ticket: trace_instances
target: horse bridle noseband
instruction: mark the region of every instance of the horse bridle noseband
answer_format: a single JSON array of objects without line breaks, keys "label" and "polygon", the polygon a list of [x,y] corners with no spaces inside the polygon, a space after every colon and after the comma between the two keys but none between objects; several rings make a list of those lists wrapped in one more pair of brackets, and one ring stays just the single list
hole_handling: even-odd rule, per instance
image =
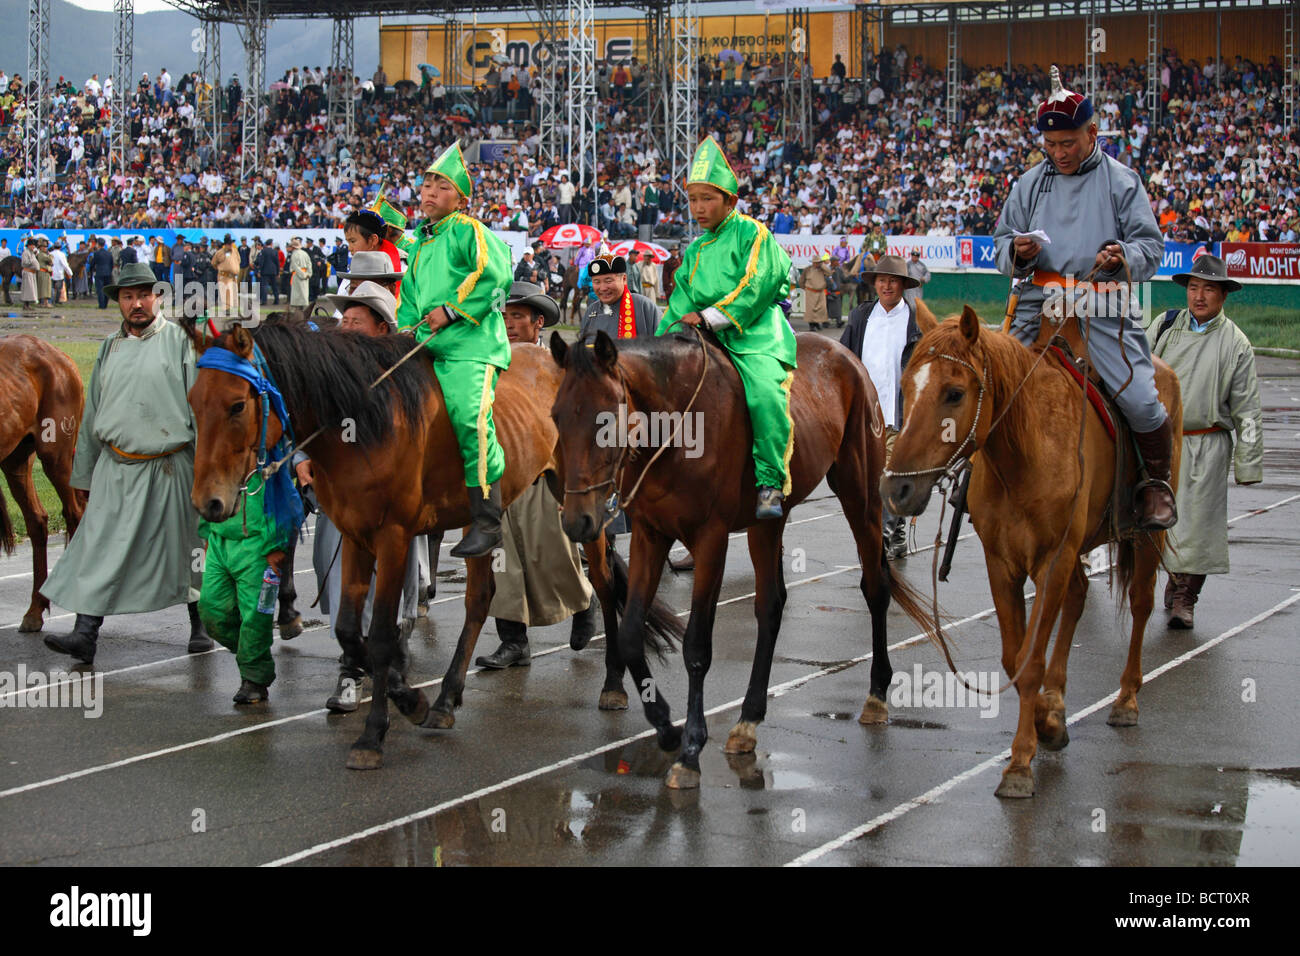
[{"label": "horse bridle noseband", "polygon": [[[882,477],[910,477],[940,474],[940,481],[954,481],[961,472],[969,457],[962,457],[967,445],[971,445],[971,454],[978,450],[976,435],[979,421],[982,415],[982,408],[987,386],[987,358],[983,372],[978,371],[971,363],[959,357],[946,353],[939,353],[934,357],[947,359],[969,369],[979,380],[979,390],[975,414],[969,431],[947,462],[943,465],[925,469],[895,472],[887,468],[882,472]],[[933,345],[929,351],[934,354]]]},{"label": "horse bridle noseband", "polygon": [[[697,326],[691,326],[699,343],[702,356],[702,369],[700,379],[669,440],[661,444],[648,461],[621,507],[625,509],[631,506],[649,469],[662,453],[673,445],[703,386],[709,370],[709,360],[708,349],[703,335]],[[629,442],[624,441],[622,449],[611,469],[610,477],[603,481],[578,489],[565,488],[564,496],[588,493],[610,484],[614,488],[605,503],[606,516],[601,528],[607,526],[620,508],[619,498],[622,481],[622,473],[627,460],[636,458],[636,453]],[[616,362],[615,366],[622,390],[622,402],[631,412],[632,408],[631,397],[621,365]]]}]

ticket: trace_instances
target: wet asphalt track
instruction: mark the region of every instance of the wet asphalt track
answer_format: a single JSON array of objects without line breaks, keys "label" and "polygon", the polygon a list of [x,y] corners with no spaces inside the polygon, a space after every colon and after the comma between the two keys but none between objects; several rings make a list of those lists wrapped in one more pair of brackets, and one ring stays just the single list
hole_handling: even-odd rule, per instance
[{"label": "wet asphalt track", "polygon": [[[17,708],[14,693],[0,700],[0,864],[127,865],[248,864],[892,864],[1300,864],[1300,661],[1300,363],[1260,359],[1267,449],[1264,484],[1229,491],[1233,574],[1206,583],[1194,633],[1167,631],[1159,610],[1147,631],[1140,727],[1118,730],[1104,723],[1128,644],[1101,575],[1096,574],[1070,659],[1070,747],[1035,758],[1036,798],[1004,802],[992,796],[1015,726],[1015,693],[1001,696],[995,716],[979,707],[893,707],[889,726],[858,725],[867,682],[868,616],[859,592],[851,535],[826,487],[793,513],[786,539],[789,598],[771,681],[773,693],[755,756],[735,759],[720,752],[747,683],[753,643],[752,578],[743,537],[733,537],[706,691],[710,732],[699,791],[669,792],[661,781],[673,758],[658,751],[640,710],[604,714],[595,708],[603,673],[601,637],[580,654],[568,650],[568,624],[534,631],[532,668],[471,674],[454,731],[419,731],[394,713],[381,772],[356,774],[342,765],[365,715],[327,716],[322,706],[333,685],[337,652],[320,626],[275,649],[278,671],[269,706],[240,712],[229,701],[238,683],[233,659],[222,650],[190,658],[184,609],[107,620],[96,665],[104,675],[103,715],[89,720],[78,710]],[[965,670],[998,671],[999,642],[977,540],[967,539],[940,600],[952,615],[959,665]],[[22,551],[0,563],[0,672],[64,670],[69,661],[15,630],[30,588],[29,555]],[[413,636],[413,681],[437,681],[446,669],[462,617],[458,563],[444,558],[438,600]],[[889,618],[894,672],[942,668],[937,653],[900,612]],[[677,718],[685,714],[685,671],[678,655],[653,668]],[[689,604],[690,577],[669,575],[659,592],[677,609]],[[931,563],[927,549],[898,565],[927,594]],[[303,612],[316,594],[304,547],[297,578]],[[916,528],[923,547],[934,538],[937,507]],[[56,608],[46,630],[68,630],[73,617]],[[477,653],[496,647],[490,625]],[[1244,681],[1254,681],[1255,701],[1243,701]],[[790,569],[801,548],[807,565]]]}]

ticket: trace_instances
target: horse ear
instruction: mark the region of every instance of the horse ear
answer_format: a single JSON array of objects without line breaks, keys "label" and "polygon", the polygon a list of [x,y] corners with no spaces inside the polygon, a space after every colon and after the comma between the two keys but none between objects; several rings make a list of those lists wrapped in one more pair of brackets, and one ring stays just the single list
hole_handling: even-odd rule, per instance
[{"label": "horse ear", "polygon": [[241,324],[235,323],[229,334],[229,339],[235,353],[248,360],[252,358],[254,346],[252,335]]},{"label": "horse ear", "polygon": [[976,312],[968,305],[964,305],[959,322],[960,331],[966,339],[973,344],[978,340],[980,329],[980,322]]},{"label": "horse ear", "polygon": [[598,363],[608,371],[612,370],[617,363],[617,349],[612,339],[602,330],[597,332],[594,345],[594,354]]},{"label": "horse ear", "polygon": [[564,368],[568,350],[568,346],[558,330],[552,333],[549,344],[552,356],[558,366],[562,369]]}]

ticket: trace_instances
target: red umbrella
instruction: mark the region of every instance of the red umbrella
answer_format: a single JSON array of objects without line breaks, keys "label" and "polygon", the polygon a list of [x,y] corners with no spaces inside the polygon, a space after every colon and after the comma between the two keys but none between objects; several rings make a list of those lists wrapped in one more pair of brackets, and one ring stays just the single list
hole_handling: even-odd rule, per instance
[{"label": "red umbrella", "polygon": [[540,241],[550,249],[575,248],[587,245],[593,240],[603,240],[603,234],[598,230],[590,226],[578,224],[564,224],[547,230],[540,236]]},{"label": "red umbrella", "polygon": [[639,240],[624,240],[611,247],[611,254],[618,256],[628,257],[634,254],[638,257],[647,252],[652,254],[657,264],[662,264],[670,258],[670,254],[667,249],[657,244],[644,242]]}]

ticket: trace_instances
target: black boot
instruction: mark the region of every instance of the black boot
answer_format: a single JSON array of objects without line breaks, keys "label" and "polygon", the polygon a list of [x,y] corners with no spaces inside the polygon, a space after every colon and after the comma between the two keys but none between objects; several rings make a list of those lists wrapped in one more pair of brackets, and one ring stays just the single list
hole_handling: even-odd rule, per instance
[{"label": "black boot", "polygon": [[574,615],[572,619],[570,642],[571,649],[577,651],[584,649],[595,634],[597,620],[599,613],[599,603],[594,593],[586,609]]},{"label": "black boot", "polygon": [[492,655],[478,657],[475,662],[477,666],[492,669],[502,669],[512,666],[530,666],[531,660],[525,625],[519,622],[496,618],[497,631],[502,643]]},{"label": "black boot", "polygon": [[886,520],[884,531],[884,545],[887,560],[893,560],[904,557],[907,553],[906,530],[906,519],[902,517],[893,517]]},{"label": "black boot", "polygon": [[349,666],[345,663],[340,669],[334,692],[327,700],[326,707],[331,713],[343,714],[356,712],[362,693],[362,683],[364,679],[364,672],[361,668]]},{"label": "black boot", "polygon": [[198,612],[198,602],[190,602],[187,606],[191,629],[187,651],[192,654],[205,652],[213,649],[215,645],[213,641],[206,631]]},{"label": "black boot", "polygon": [[488,497],[484,497],[481,487],[477,486],[468,488],[472,522],[469,532],[450,552],[455,557],[480,557],[488,554],[502,543],[502,534],[500,524],[502,509],[499,482],[494,482],[489,487]]},{"label": "black boot", "polygon": [[245,678],[233,698],[233,702],[237,705],[246,705],[266,702],[269,698],[268,687],[254,682]]},{"label": "black boot", "polygon": [[100,616],[77,614],[73,631],[66,635],[45,635],[44,642],[48,648],[62,654],[66,654],[87,665],[92,665],[96,651],[98,634],[104,618]]},{"label": "black boot", "polygon": [[1170,529],[1178,522],[1174,493],[1170,484],[1172,455],[1172,427],[1167,417],[1160,427],[1147,433],[1133,432],[1134,440],[1145,468],[1146,477],[1134,488],[1137,529],[1149,531]]}]

